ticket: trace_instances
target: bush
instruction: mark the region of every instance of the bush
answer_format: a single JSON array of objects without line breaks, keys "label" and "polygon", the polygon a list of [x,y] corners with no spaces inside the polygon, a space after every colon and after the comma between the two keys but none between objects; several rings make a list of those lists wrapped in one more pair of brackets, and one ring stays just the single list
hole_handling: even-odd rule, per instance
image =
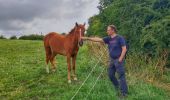
[{"label": "bush", "polygon": [[32,34],[30,35],[24,35],[20,37],[19,38],[19,39],[24,40],[43,40],[43,37],[45,36],[36,34]]}]

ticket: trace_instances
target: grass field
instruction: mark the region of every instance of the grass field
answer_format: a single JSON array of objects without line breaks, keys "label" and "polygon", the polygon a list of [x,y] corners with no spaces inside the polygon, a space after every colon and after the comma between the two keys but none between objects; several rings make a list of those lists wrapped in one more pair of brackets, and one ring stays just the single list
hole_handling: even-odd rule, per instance
[{"label": "grass field", "polygon": [[[57,72],[48,74],[45,71],[45,54],[42,41],[34,41],[12,40],[0,40],[0,100],[70,100],[87,76],[98,60],[94,57],[89,55],[87,46],[85,45],[81,48],[78,55],[76,65],[77,63],[76,72],[77,70],[78,81],[74,81],[70,84],[67,83],[67,66],[65,57],[61,56],[56,56],[57,66]],[[106,66],[104,66],[100,62],[95,70],[84,85],[80,90],[78,94],[75,96],[74,100],[117,100],[114,89],[110,81],[107,76]],[[127,100],[170,100],[170,96],[167,90],[145,82],[132,75],[127,77],[129,91],[129,95]],[[98,76],[104,67],[105,69],[99,80],[93,90],[89,93],[90,90]],[[168,73],[166,77],[170,77]],[[170,82],[170,80],[166,82]]]}]

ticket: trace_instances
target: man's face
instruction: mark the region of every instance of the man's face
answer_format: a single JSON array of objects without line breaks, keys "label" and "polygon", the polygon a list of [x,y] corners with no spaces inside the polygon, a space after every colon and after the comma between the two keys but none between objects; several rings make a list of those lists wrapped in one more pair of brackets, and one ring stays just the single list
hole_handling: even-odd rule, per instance
[{"label": "man's face", "polygon": [[113,34],[114,32],[114,31],[111,27],[107,27],[107,33],[109,36]]}]

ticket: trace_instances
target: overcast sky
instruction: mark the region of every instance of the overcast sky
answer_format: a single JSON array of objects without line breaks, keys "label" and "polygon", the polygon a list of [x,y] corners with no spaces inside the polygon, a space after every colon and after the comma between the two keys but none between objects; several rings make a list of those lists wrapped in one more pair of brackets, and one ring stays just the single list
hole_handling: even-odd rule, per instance
[{"label": "overcast sky", "polygon": [[53,31],[61,33],[64,32],[69,32],[74,26],[75,22],[82,23],[86,22],[87,23],[89,17],[93,16],[99,12],[97,8],[99,0],[0,0],[0,35],[4,35],[7,37],[14,35],[20,36],[26,34],[26,35],[36,33],[41,33],[46,34],[49,32],[53,32]]}]

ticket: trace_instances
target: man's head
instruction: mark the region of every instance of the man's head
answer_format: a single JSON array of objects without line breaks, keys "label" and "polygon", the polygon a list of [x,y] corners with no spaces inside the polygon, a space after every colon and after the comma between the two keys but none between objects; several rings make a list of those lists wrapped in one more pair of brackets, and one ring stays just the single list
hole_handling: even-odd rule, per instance
[{"label": "man's head", "polygon": [[113,34],[117,33],[117,30],[115,26],[113,25],[109,25],[107,28],[107,34],[109,35],[113,35]]}]

